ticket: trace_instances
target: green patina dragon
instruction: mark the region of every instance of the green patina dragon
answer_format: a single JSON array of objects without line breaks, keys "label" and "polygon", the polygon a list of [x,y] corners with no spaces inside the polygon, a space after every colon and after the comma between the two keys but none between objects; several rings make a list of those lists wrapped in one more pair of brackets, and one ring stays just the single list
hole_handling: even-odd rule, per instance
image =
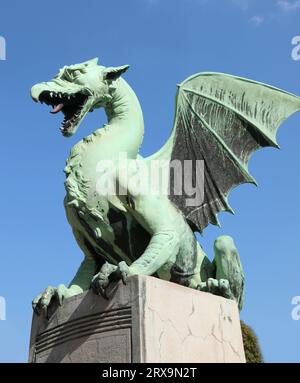
[{"label": "green patina dragon", "polygon": [[[53,106],[52,114],[62,111],[64,118],[61,128],[63,136],[68,137],[74,134],[88,112],[103,107],[108,117],[108,123],[79,142],[72,149],[65,168],[66,178],[65,185],[66,189],[65,206],[67,217],[77,242],[85,256],[76,275],[68,287],[60,285],[56,288],[49,286],[32,302],[36,312],[46,311],[53,298],[62,300],[92,288],[97,293],[105,296],[110,283],[121,278],[125,283],[127,277],[135,274],[152,275],[190,287],[236,300],[241,310],[243,302],[244,276],[237,250],[231,237],[223,236],[217,238],[214,245],[215,259],[210,262],[195,237],[195,232],[201,232],[209,223],[218,224],[217,214],[222,211],[232,212],[227,200],[228,193],[233,187],[246,182],[255,183],[247,168],[250,156],[257,149],[268,146],[277,147],[276,132],[281,123],[293,113],[300,109],[300,99],[294,95],[258,82],[219,73],[201,73],[192,76],[178,85],[174,126],[169,139],[158,152],[144,159],[138,154],[143,138],[143,116],[139,102],[134,92],[121,76],[130,66],[106,67],[98,65],[98,59],[62,68],[52,80],[35,85],[31,91],[32,100]],[[142,187],[150,184],[149,169],[157,160],[169,164],[163,176],[164,185],[158,193],[153,193],[151,188],[145,193],[140,192]],[[113,180],[118,187],[118,193],[104,191],[104,183]],[[125,173],[120,155],[125,154],[131,165]],[[178,180],[190,186],[178,191]],[[181,171],[173,170],[174,161],[181,166]],[[120,172],[111,171],[112,167]]]}]

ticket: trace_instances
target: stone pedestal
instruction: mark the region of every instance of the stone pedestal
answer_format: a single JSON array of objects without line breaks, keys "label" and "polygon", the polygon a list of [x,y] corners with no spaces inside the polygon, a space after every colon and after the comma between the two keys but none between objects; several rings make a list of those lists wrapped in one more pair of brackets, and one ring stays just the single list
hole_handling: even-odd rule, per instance
[{"label": "stone pedestal", "polygon": [[108,301],[90,291],[65,300],[62,306],[55,308],[49,321],[43,316],[33,315],[29,362],[45,362],[171,362],[245,362],[238,308],[235,302],[206,293],[197,291],[152,277],[134,276],[129,278],[126,286],[119,282],[110,288]]}]

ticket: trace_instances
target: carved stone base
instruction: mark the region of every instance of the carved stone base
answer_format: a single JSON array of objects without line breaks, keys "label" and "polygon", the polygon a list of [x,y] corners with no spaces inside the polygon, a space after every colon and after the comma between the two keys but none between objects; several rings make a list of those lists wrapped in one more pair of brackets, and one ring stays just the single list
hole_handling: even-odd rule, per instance
[{"label": "carved stone base", "polygon": [[197,291],[152,277],[134,276],[129,278],[126,287],[120,282],[111,287],[108,301],[90,291],[65,300],[61,307],[53,307],[54,312],[48,321],[45,317],[34,314],[32,326],[29,361],[37,363],[42,362],[157,362],[245,362],[238,308],[235,302],[206,293]]}]

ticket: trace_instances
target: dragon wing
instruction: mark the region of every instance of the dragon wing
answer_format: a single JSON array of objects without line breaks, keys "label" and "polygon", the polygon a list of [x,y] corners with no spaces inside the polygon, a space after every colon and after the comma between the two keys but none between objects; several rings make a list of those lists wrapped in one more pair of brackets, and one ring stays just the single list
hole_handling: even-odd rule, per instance
[{"label": "dragon wing", "polygon": [[[156,153],[146,159],[151,160],[167,159],[180,161],[184,170],[184,161],[189,160],[193,166],[181,174],[183,182],[188,182],[196,188],[202,189],[202,196],[196,204],[187,203],[191,197],[190,192],[183,189],[182,193],[174,192],[175,175],[169,172],[169,198],[182,212],[193,230],[201,232],[209,223],[219,225],[217,214],[222,211],[232,212],[227,199],[230,190],[234,187],[243,183],[256,183],[248,171],[248,162],[253,152],[258,149],[269,146],[278,147],[276,140],[276,132],[283,121],[300,108],[300,98],[276,88],[250,80],[219,73],[200,73],[190,77],[177,86],[175,119],[172,134],[164,146]],[[196,160],[202,160],[204,165],[202,176],[198,177],[199,169]]]}]

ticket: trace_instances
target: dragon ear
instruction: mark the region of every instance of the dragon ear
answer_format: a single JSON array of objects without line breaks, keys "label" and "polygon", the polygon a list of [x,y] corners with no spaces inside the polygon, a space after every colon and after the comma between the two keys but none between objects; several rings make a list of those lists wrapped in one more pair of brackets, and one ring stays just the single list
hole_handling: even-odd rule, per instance
[{"label": "dragon ear", "polygon": [[105,68],[104,73],[104,79],[107,80],[115,80],[120,77],[123,73],[127,71],[129,67],[129,65],[122,65],[124,66],[114,67],[109,67]]},{"label": "dragon ear", "polygon": [[89,60],[83,63],[83,64],[87,66],[92,65],[96,65],[98,64],[98,60],[99,60],[96,56],[96,58]]}]

